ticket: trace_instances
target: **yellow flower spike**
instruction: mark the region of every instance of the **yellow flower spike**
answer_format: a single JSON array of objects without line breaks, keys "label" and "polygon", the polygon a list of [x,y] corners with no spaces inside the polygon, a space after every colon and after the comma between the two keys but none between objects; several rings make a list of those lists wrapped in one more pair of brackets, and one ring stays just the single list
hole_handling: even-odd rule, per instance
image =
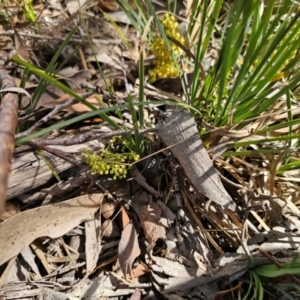
[{"label": "yellow flower spike", "polygon": [[180,41],[181,36],[180,33],[176,33],[174,37],[177,41]]},{"label": "yellow flower spike", "polygon": [[[174,44],[170,40],[171,52],[165,43],[163,39],[157,36],[153,39],[153,43],[151,43],[152,53],[155,58],[154,64],[155,66],[153,70],[149,71],[149,81],[152,82],[159,78],[173,77],[178,76],[178,72],[175,67],[175,63],[173,60],[172,52],[177,56],[183,53],[182,49]],[[182,44],[184,44],[184,37],[180,33],[179,24],[174,16],[166,13],[160,19],[163,26],[167,35],[177,40]]]},{"label": "yellow flower spike", "polygon": [[177,70],[172,73],[172,77],[178,77],[179,76],[179,72]]},{"label": "yellow flower spike", "polygon": [[149,70],[148,74],[150,78],[151,77],[153,76],[155,72],[153,70]]}]

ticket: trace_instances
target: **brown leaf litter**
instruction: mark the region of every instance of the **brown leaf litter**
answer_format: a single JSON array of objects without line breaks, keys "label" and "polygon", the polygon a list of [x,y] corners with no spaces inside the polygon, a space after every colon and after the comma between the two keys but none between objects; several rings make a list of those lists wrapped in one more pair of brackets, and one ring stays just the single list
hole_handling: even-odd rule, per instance
[{"label": "brown leaf litter", "polygon": [[[19,138],[47,126],[89,111],[87,107],[65,95],[59,90],[50,86],[43,94],[35,112],[28,117],[24,115],[24,108],[30,101],[25,96],[17,112],[17,95],[21,90],[5,92],[1,99],[0,122],[3,136],[0,147],[0,197],[7,200],[0,224],[0,297],[10,299],[28,298],[35,299],[125,299],[156,299],[161,296],[167,299],[197,298],[211,299],[240,291],[248,270],[247,254],[252,256],[254,266],[274,262],[278,264],[291,260],[294,251],[299,249],[299,206],[300,193],[295,172],[276,175],[280,160],[286,153],[286,145],[270,144],[263,128],[285,121],[288,112],[282,98],[268,111],[241,130],[228,125],[218,129],[202,120],[202,124],[211,134],[205,146],[200,138],[196,123],[188,112],[173,110],[164,121],[157,121],[158,108],[144,107],[145,124],[158,123],[157,128],[149,128],[141,132],[148,143],[150,158],[145,158],[145,164],[138,163],[129,174],[128,180],[113,181],[110,177],[91,174],[83,163],[80,154],[81,149],[96,151],[104,147],[112,136],[126,133],[123,127],[133,128],[131,117],[119,118],[116,114],[110,117],[123,128],[115,132],[102,120],[92,119],[50,134],[15,150],[9,175],[17,113],[21,114],[20,123],[30,122],[29,128],[15,137]],[[85,28],[81,25],[58,61],[58,65],[81,43],[80,51],[72,54],[67,65],[57,74],[60,80],[98,107],[109,107],[113,104],[126,103],[124,68],[131,86],[136,81],[139,38],[119,11],[110,15],[118,24],[132,46],[130,50],[119,36],[110,22],[98,13],[97,6],[106,11],[116,11],[118,6],[112,1],[98,1],[93,8],[84,3],[82,8],[95,53],[85,39]],[[8,28],[0,28],[0,63],[15,74],[15,83],[21,78],[23,70],[12,63],[9,57],[14,42],[19,55],[29,57],[35,64],[45,67],[80,16],[78,2],[74,0],[65,5],[59,1],[52,1],[48,7],[38,0],[35,8],[42,14],[37,23],[41,34],[36,34],[35,27],[25,26],[21,18],[14,18],[14,32]],[[145,85],[145,99],[166,99],[181,102],[181,98],[177,78],[158,80],[156,87]],[[221,157],[224,152],[240,150],[232,146],[234,141],[256,141],[251,146],[254,150],[259,141],[264,148],[278,147],[278,155],[256,153],[243,157]],[[31,96],[39,80],[33,76],[26,81],[26,90]],[[99,62],[108,81],[114,92],[108,90],[96,67],[95,56]],[[135,100],[139,88],[136,84],[131,91]],[[209,144],[213,160],[204,148]],[[87,96],[85,87],[91,88],[92,92]],[[6,74],[0,72],[1,78],[8,78]],[[10,79],[9,88],[15,84]]]}]

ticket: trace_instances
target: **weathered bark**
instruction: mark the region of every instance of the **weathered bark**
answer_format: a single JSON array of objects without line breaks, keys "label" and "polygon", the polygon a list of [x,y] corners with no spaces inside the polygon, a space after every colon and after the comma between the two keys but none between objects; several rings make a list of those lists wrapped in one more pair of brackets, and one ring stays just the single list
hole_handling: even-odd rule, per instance
[{"label": "weathered bark", "polygon": [[203,145],[193,118],[190,114],[185,111],[179,110],[172,110],[169,116],[163,124],[161,123],[157,125],[158,130],[158,134],[164,143],[168,146],[175,145],[170,149],[179,162],[196,191],[206,196],[214,202],[235,211],[236,206],[231,197],[227,192],[222,184],[220,179],[206,150]]},{"label": "weathered bark", "polygon": [[[17,119],[18,107],[18,96],[16,93],[8,92],[4,94],[1,100],[0,113],[0,217],[5,209],[5,203],[8,180],[9,172],[10,172],[12,156],[14,149],[14,136],[18,121]],[[16,87],[11,77],[2,70],[0,68],[0,90]]]},{"label": "weathered bark", "polygon": [[[53,173],[42,157],[38,156],[32,151],[20,157],[15,158],[12,163],[11,173],[9,179],[7,193],[7,198],[10,199],[12,198],[30,191],[46,183],[53,177]],[[52,148],[63,151],[67,154],[76,154],[77,158],[80,158],[80,151],[84,149],[91,150],[100,150],[104,145],[98,141],[94,140],[86,143],[70,146],[48,146]],[[72,164],[58,157],[45,153],[45,155],[55,169],[58,174],[74,166]]]}]

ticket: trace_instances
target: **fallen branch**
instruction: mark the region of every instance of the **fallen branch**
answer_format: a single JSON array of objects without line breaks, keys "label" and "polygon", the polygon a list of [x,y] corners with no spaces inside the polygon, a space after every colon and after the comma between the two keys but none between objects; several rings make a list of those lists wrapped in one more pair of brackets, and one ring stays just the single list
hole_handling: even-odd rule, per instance
[{"label": "fallen branch", "polygon": [[[0,217],[5,209],[6,194],[9,174],[11,166],[11,162],[14,149],[14,138],[15,132],[18,122],[17,118],[18,108],[18,97],[17,93],[13,92],[6,92],[1,99],[0,114],[0,122],[1,126],[0,133],[0,195]],[[14,82],[12,79],[4,70],[0,69],[0,89],[6,89],[15,88]]]},{"label": "fallen branch", "polygon": [[180,163],[196,192],[206,196],[212,201],[220,205],[228,208],[234,211],[236,206],[231,197],[224,188],[209,156],[201,141],[196,125],[192,116],[187,112],[180,110],[172,110],[164,123],[160,123],[156,126],[158,129],[158,135],[167,146],[171,146],[172,144],[171,150]]}]

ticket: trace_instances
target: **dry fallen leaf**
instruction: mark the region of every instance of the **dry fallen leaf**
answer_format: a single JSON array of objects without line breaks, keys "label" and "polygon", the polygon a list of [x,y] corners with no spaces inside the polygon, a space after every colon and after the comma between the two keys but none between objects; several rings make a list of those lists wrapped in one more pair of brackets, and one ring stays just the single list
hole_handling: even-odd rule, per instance
[{"label": "dry fallen leaf", "polygon": [[98,5],[99,8],[104,11],[115,11],[119,9],[119,7],[117,3],[115,2],[117,1],[107,0],[99,0]]},{"label": "dry fallen leaf", "polygon": [[70,14],[71,15],[75,14],[80,8],[84,6],[84,5],[87,1],[88,0],[83,0],[79,1],[75,0],[70,0],[72,1],[67,1],[66,3],[67,9]]},{"label": "dry fallen leaf", "polygon": [[101,231],[100,231],[102,236],[105,237],[109,238],[116,237],[120,235],[120,231],[119,228],[115,222],[111,220],[105,220],[101,226]]},{"label": "dry fallen leaf", "polygon": [[126,210],[122,205],[121,207],[121,212],[122,224],[122,228],[125,229],[125,228],[130,222],[130,220]]},{"label": "dry fallen leaf", "polygon": [[[78,113],[88,112],[92,110],[92,109],[88,107],[84,104],[80,102],[74,104],[64,108],[63,111]],[[46,108],[52,108],[56,106],[57,105],[62,104],[72,99],[71,95],[65,94],[64,95],[54,101],[48,102],[43,104],[42,106]],[[100,100],[94,94],[84,100],[95,106],[99,108],[103,106],[104,104],[98,101]]]},{"label": "dry fallen leaf", "polygon": [[70,200],[56,204],[37,208],[26,211],[16,215],[0,224],[0,241],[2,241],[0,260],[0,265],[6,262],[14,256],[19,254],[22,249],[32,243],[37,237],[47,236],[53,238],[57,238],[62,236],[81,223],[94,218],[93,214],[99,209],[99,206],[103,199],[103,194],[93,194],[91,195],[86,195],[74,198]]},{"label": "dry fallen leaf", "polygon": [[146,265],[140,263],[139,265],[132,269],[131,273],[131,277],[133,278],[137,278],[142,276],[151,271],[145,266]]},{"label": "dry fallen leaf", "polygon": [[160,224],[159,223],[161,214],[161,210],[159,205],[156,203],[152,202],[152,203],[148,205],[143,207],[140,218],[141,225],[145,233],[148,242],[151,244],[155,242],[160,238],[162,238],[166,236],[166,231],[164,227]]},{"label": "dry fallen leaf", "polygon": [[192,265],[194,266],[189,267],[182,264],[176,261],[173,261],[165,258],[152,255],[151,256],[151,257],[155,263],[151,267],[154,272],[164,274],[173,277],[188,277],[201,276],[203,275],[207,272],[201,268],[199,268],[197,264]]},{"label": "dry fallen leaf", "polygon": [[103,218],[108,219],[112,217],[112,216],[115,212],[118,205],[119,204],[115,201],[109,201],[104,203],[103,202],[102,209],[101,213],[103,217]]},{"label": "dry fallen leaf", "polygon": [[134,261],[140,254],[140,250],[138,242],[138,235],[132,223],[128,223],[122,232],[121,238],[120,240],[118,249],[119,261],[121,269],[126,279],[128,276],[128,274],[130,274],[132,269],[132,265]]},{"label": "dry fallen leaf", "polygon": [[129,299],[130,300],[140,300],[141,298],[141,290],[140,292],[137,288],[134,293],[133,293]]},{"label": "dry fallen leaf", "polygon": [[4,220],[3,221],[8,219],[19,213],[20,213],[19,209],[12,203],[9,201],[7,201],[5,205],[5,209],[2,215],[0,215],[0,220]]},{"label": "dry fallen leaf", "polygon": [[30,58],[30,56],[25,43],[23,41],[19,34],[15,29],[14,31],[14,37],[15,47],[18,54],[23,60],[28,61]]},{"label": "dry fallen leaf", "polygon": [[101,242],[99,234],[98,236],[98,231],[97,229],[99,228],[100,224],[99,218],[92,218],[94,219],[87,220],[85,223],[85,234],[86,240],[85,244],[86,262],[86,271],[88,274],[92,272],[96,266],[101,249]]}]

